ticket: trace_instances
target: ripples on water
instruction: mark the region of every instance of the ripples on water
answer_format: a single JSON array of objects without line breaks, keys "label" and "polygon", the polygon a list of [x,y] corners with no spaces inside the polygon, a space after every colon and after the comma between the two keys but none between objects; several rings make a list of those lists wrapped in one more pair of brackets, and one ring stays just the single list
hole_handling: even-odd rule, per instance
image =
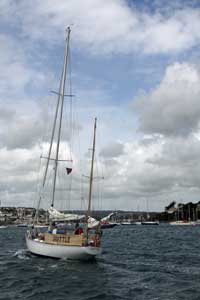
[{"label": "ripples on water", "polygon": [[24,237],[25,229],[12,227],[0,230],[0,299],[33,299],[39,300],[48,299],[59,300],[63,299],[76,300],[116,300],[120,299],[139,300],[200,300],[200,226],[188,227],[160,225],[161,226],[120,226],[104,231],[103,242],[103,253],[96,261],[88,263],[49,259],[32,256],[26,249]]}]

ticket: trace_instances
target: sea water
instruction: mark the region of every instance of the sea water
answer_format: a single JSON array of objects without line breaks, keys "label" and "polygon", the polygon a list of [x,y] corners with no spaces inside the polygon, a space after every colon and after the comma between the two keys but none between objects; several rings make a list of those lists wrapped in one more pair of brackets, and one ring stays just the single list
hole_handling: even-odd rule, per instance
[{"label": "sea water", "polygon": [[46,300],[50,299],[57,300],[65,299],[72,300],[113,300],[117,299],[154,300],[200,300],[200,226],[180,226],[161,225],[157,226],[117,226],[111,229],[104,230],[103,239],[103,254],[93,262],[83,262],[59,260],[37,257],[30,254],[26,249],[24,236],[26,228],[9,227],[0,230],[0,299],[10,300],[23,299]]}]

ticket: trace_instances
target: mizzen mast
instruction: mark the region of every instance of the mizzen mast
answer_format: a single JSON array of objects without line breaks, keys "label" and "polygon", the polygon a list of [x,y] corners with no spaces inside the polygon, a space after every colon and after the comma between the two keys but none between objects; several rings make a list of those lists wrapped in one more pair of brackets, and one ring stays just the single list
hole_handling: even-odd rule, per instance
[{"label": "mizzen mast", "polygon": [[95,149],[96,143],[96,128],[97,118],[95,118],[94,127],[93,143],[92,152],[92,157],[91,166],[90,175],[89,190],[88,207],[87,213],[87,217],[91,216],[90,215],[91,209],[92,193],[93,176],[94,162]]}]

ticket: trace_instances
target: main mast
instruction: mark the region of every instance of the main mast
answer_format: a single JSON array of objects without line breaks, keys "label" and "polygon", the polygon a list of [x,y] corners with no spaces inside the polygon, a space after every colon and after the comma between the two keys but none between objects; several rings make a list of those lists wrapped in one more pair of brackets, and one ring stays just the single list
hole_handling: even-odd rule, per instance
[{"label": "main mast", "polygon": [[57,175],[58,160],[60,141],[61,132],[62,118],[63,112],[63,108],[65,93],[65,88],[66,76],[67,66],[69,51],[70,34],[71,30],[70,27],[68,27],[67,32],[66,45],[65,49],[64,62],[62,75],[59,93],[58,98],[59,96],[61,101],[60,114],[59,121],[58,134],[56,150],[55,166],[54,170],[53,189],[52,200],[52,204],[50,205],[54,206],[55,192],[56,183]]},{"label": "main mast", "polygon": [[[61,130],[62,118],[63,110],[63,106],[65,94],[65,89],[66,75],[69,50],[70,34],[71,30],[69,26],[67,29],[66,46],[65,44],[64,61],[63,66],[60,83],[57,102],[52,131],[51,139],[48,153],[47,157],[47,161],[46,165],[43,179],[42,184],[42,188],[44,188],[46,182],[47,174],[49,166],[49,163],[51,159],[51,155],[55,132],[57,120],[58,118],[59,108],[61,105],[60,112],[59,126],[58,133],[58,137],[56,151],[55,165],[54,172],[53,186],[52,203],[52,207],[54,204],[55,195],[55,191],[57,172],[58,158],[59,150],[60,138]],[[36,212],[34,223],[39,221],[38,220],[38,216],[41,199],[41,194],[40,196]]]}]

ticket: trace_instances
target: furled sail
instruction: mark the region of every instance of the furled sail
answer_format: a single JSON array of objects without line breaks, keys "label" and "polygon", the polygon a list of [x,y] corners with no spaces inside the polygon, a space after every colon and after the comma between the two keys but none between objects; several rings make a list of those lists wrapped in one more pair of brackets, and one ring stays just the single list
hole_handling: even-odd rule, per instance
[{"label": "furled sail", "polygon": [[85,215],[69,214],[62,213],[57,210],[53,207],[50,207],[48,210],[49,214],[51,219],[55,220],[72,221],[78,221],[85,218]]},{"label": "furled sail", "polygon": [[[49,214],[51,219],[55,221],[79,221],[85,218],[87,216],[83,215],[73,214],[68,214],[62,213],[57,210],[53,207],[50,207],[48,210]],[[91,217],[89,217],[88,220],[88,228],[96,228],[99,224],[100,222],[95,219]]]}]

